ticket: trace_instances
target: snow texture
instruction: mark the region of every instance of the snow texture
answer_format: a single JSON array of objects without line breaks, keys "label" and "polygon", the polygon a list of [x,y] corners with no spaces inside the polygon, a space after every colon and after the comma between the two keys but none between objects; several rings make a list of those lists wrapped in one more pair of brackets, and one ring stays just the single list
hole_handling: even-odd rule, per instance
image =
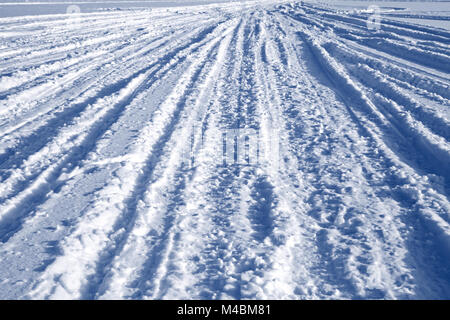
[{"label": "snow texture", "polygon": [[55,14],[0,17],[0,299],[450,299],[450,30],[408,20],[446,20],[447,15],[403,13],[380,7],[378,11],[308,2],[253,2],[94,10]]}]

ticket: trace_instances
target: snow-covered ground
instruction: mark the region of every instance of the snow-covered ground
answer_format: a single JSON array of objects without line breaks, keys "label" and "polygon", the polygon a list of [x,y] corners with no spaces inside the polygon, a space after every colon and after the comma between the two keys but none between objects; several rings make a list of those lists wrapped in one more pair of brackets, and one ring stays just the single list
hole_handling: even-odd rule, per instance
[{"label": "snow-covered ground", "polygon": [[443,28],[450,30],[450,1],[372,1],[333,0],[329,1],[313,0],[309,0],[323,6],[330,6],[335,9],[347,11],[352,10],[359,12],[366,10],[371,6],[379,7],[381,19],[398,20],[402,22],[409,22],[415,24],[421,24],[434,27]]},{"label": "snow-covered ground", "polygon": [[385,16],[386,12],[324,5],[319,3],[275,3],[258,1],[191,6],[98,10],[69,14],[4,17],[0,19],[0,298],[5,299],[179,299],[299,299],[383,299],[450,298],[450,80],[450,31]]},{"label": "snow-covered ground", "polygon": [[103,0],[93,0],[75,1],[65,0],[28,1],[24,0],[18,1],[4,0],[0,0],[0,17],[6,17],[32,15],[43,15],[73,13],[71,10],[75,5],[82,13],[89,13],[101,11],[120,10],[139,10],[153,8],[184,6],[189,6],[203,4],[211,2],[217,3],[229,1],[225,0],[148,0],[117,0],[113,1]]}]

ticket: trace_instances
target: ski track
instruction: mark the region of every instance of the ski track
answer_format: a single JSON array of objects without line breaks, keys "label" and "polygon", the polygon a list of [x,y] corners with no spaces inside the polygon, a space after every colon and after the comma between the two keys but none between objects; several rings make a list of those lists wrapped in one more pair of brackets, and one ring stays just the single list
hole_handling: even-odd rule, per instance
[{"label": "ski track", "polygon": [[[75,20],[64,15],[1,18],[0,37],[0,298],[38,299],[450,299],[450,165],[450,95],[449,90],[450,32],[384,19],[378,32],[366,28],[367,14],[344,13],[307,3],[257,4],[250,2],[165,9],[118,11],[83,14]],[[244,138],[230,139],[231,129],[254,134]],[[245,148],[235,154],[235,143],[242,141]]]}]

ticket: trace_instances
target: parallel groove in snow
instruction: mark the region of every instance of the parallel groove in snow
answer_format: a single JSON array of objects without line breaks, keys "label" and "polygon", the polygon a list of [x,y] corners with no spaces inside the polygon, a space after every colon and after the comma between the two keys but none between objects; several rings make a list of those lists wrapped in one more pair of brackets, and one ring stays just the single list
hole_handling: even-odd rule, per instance
[{"label": "parallel groove in snow", "polygon": [[[342,14],[316,5],[235,3],[195,7],[82,14],[76,25],[64,15],[0,19],[0,289],[0,298],[63,299],[196,299],[450,298],[450,219],[450,97],[449,90],[450,32],[383,19],[380,33],[366,29],[367,14]],[[232,163],[225,161],[222,136],[226,129],[254,130],[258,135],[258,162]],[[270,141],[279,141],[277,149]]]}]

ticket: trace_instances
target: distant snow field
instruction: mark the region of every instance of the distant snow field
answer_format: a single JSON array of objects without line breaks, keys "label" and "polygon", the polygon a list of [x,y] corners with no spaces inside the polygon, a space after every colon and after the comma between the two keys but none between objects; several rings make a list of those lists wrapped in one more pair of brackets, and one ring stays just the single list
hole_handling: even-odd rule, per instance
[{"label": "distant snow field", "polygon": [[[428,26],[442,28],[450,30],[450,1],[411,1],[407,2],[401,1],[358,1],[337,0],[328,2],[331,7],[338,8],[336,9],[363,11],[371,6],[375,6],[379,7],[383,19],[395,20]],[[326,4],[326,0],[322,3]]]},{"label": "distant snow field", "polygon": [[[82,13],[90,13],[103,11],[120,10],[136,10],[153,8],[170,7],[205,4],[212,1],[204,0],[192,0],[188,1],[178,0],[137,1],[125,0],[107,1],[95,0],[91,1],[87,0],[75,1],[64,0],[58,1],[20,1],[2,0],[0,3],[0,17],[7,17],[33,15],[66,14],[67,10],[70,6],[76,6],[80,8]],[[224,2],[227,0],[215,0],[211,2]]]},{"label": "distant snow field", "polygon": [[[133,10],[166,7],[186,6],[199,5],[207,3],[228,3],[233,1],[227,0],[152,0],[147,1],[131,0],[120,0],[112,1],[92,0],[94,1],[84,0],[67,1],[61,0],[48,1],[22,0],[18,1],[4,0],[0,0],[0,17],[6,17],[32,15],[63,14],[67,13],[67,8],[72,5],[78,6],[82,12],[88,13],[108,10]],[[377,6],[381,8],[385,17],[391,19],[396,19],[419,24],[441,28],[450,29],[450,1],[372,1],[332,0],[327,1],[323,0],[306,0],[305,2],[331,7],[344,10],[366,10],[370,6]],[[274,1],[282,3],[286,1]]]},{"label": "distant snow field", "polygon": [[309,1],[189,2],[6,3],[1,1],[0,16],[0,299],[450,299],[450,55],[449,2],[406,3],[402,2]]}]

